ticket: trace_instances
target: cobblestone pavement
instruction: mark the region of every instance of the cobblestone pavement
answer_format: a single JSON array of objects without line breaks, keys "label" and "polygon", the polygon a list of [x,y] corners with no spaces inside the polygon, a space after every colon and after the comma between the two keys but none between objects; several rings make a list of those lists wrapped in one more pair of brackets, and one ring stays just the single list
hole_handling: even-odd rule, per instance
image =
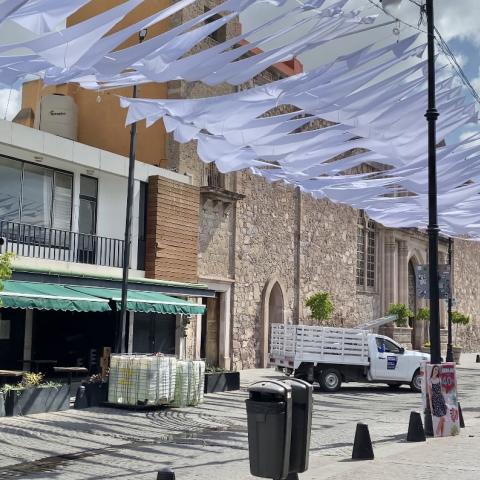
[{"label": "cobblestone pavement", "polygon": [[[242,391],[207,396],[205,404],[197,408],[173,409],[145,412],[98,408],[24,417],[4,418],[0,419],[0,478],[85,480],[124,479],[153,480],[161,467],[169,466],[174,469],[179,480],[205,479],[240,480],[249,479],[245,402],[247,395],[245,387],[254,381],[279,374],[271,370],[242,372]],[[345,461],[350,457],[356,422],[362,421],[368,424],[376,452],[382,449],[396,448],[404,440],[411,410],[420,410],[421,395],[412,393],[406,386],[395,392],[383,385],[376,386],[349,384],[335,395],[315,391],[311,453],[311,470],[300,478],[328,478],[318,472],[337,471],[332,467],[352,468]],[[477,405],[480,392],[477,379],[480,372],[480,366],[473,363],[459,370],[460,396],[465,417],[480,424],[480,410]],[[347,478],[340,475],[329,478]]]}]

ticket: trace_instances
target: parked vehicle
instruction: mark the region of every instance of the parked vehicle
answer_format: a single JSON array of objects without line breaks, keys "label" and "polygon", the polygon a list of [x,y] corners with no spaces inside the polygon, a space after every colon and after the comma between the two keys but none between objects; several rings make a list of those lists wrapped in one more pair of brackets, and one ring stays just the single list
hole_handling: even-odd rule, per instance
[{"label": "parked vehicle", "polygon": [[384,383],[393,388],[397,388],[406,383],[416,392],[421,392],[421,374],[420,367],[423,361],[430,361],[430,355],[420,352],[407,350],[390,338],[360,329],[333,328],[316,326],[273,324],[272,329],[269,360],[271,365],[282,368],[286,373],[313,383],[317,381],[325,392],[334,392],[340,389],[342,382],[355,382]]}]

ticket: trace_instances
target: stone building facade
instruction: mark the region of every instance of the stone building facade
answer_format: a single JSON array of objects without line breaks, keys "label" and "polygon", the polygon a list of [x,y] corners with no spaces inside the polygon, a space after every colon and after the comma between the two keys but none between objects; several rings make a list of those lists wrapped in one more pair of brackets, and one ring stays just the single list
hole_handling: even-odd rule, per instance
[{"label": "stone building facade", "polygon": [[[272,322],[311,324],[312,320],[305,302],[310,295],[319,291],[330,292],[335,307],[331,325],[354,326],[384,315],[391,303],[406,303],[414,312],[428,304],[415,296],[415,267],[428,262],[428,244],[426,234],[415,230],[391,230],[370,222],[357,210],[325,200],[318,200],[290,186],[268,182],[245,171],[223,175],[212,165],[205,165],[198,159],[195,143],[179,144],[167,138],[167,157],[173,169],[192,177],[192,182],[200,188],[198,264],[199,279],[217,292],[217,298],[207,300],[208,313],[200,326],[196,322],[192,327],[197,333],[197,352],[209,362],[225,368],[240,369],[267,365],[269,328]],[[455,291],[458,298],[458,308],[473,316],[474,322],[463,338],[470,338],[465,344],[469,349],[480,346],[478,337],[475,310],[480,301],[477,294],[479,264],[476,244],[462,241],[455,245]],[[187,84],[179,81],[168,83],[168,95],[172,98],[192,98],[226,94],[236,91],[234,87],[227,85],[211,87],[199,83]],[[384,331],[418,349],[428,337],[428,322],[412,322],[409,329],[404,329],[400,334],[391,326]],[[267,83],[298,71],[299,62],[271,67],[242,88]],[[215,5],[215,0],[206,0],[189,7],[176,17],[175,23],[183,22]],[[230,22],[221,34],[228,39],[242,29],[238,22]],[[440,244],[440,263],[447,262],[447,242],[442,240]],[[442,329],[446,328],[446,310],[442,300],[441,311]],[[209,38],[201,48],[216,44],[215,38]]]}]

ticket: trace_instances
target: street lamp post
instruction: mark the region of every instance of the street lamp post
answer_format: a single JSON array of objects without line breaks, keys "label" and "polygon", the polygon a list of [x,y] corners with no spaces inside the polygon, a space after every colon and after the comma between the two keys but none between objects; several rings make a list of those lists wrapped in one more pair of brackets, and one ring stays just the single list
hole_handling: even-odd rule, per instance
[{"label": "street lamp post", "polygon": [[[127,302],[128,286],[128,278],[130,262],[131,241],[133,209],[134,181],[136,150],[137,124],[135,121],[131,126],[130,133],[129,166],[128,177],[127,196],[126,215],[123,260],[122,285],[121,298],[121,330],[119,338],[119,344],[117,348],[117,352],[125,353],[126,349]],[[139,34],[139,43],[143,42],[147,34],[147,29],[142,29]],[[134,85],[132,95],[133,99],[137,97],[137,85]]]},{"label": "street lamp post", "polygon": [[428,123],[428,191],[429,223],[427,228],[429,240],[429,271],[430,305],[430,328],[431,364],[441,363],[440,340],[439,290],[438,271],[438,247],[439,229],[437,221],[437,191],[436,158],[436,124],[439,114],[436,108],[435,92],[436,88],[435,55],[434,14],[433,0],[426,0],[425,9],[427,21],[428,44],[427,48],[428,54],[428,107],[425,115]]},{"label": "street lamp post", "polygon": [[[453,354],[452,335],[452,302],[453,304],[452,294],[453,288],[452,281],[450,281],[450,290],[448,298],[448,338],[447,345],[446,362],[453,362],[454,360]],[[450,279],[454,278],[453,277],[452,272],[452,240],[449,236],[448,243],[448,262],[450,270]]]}]

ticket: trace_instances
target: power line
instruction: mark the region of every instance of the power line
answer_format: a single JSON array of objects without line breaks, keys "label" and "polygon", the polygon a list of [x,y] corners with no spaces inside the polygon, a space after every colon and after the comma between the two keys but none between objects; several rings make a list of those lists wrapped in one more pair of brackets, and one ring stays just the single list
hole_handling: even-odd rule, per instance
[{"label": "power line", "polygon": [[[473,86],[460,65],[455,55],[447,43],[443,38],[437,27],[435,27],[435,39],[440,49],[447,59],[455,73],[456,73],[464,85],[470,92],[476,102],[480,105],[480,95]],[[418,25],[415,26],[404,20],[399,18],[385,10],[384,10],[382,6],[373,0],[366,0],[371,4],[389,16],[402,24],[407,26],[415,30],[426,34],[427,32],[419,27],[423,22],[423,15],[425,7],[425,4],[415,0],[407,0],[411,3],[420,8],[420,17]]]}]

